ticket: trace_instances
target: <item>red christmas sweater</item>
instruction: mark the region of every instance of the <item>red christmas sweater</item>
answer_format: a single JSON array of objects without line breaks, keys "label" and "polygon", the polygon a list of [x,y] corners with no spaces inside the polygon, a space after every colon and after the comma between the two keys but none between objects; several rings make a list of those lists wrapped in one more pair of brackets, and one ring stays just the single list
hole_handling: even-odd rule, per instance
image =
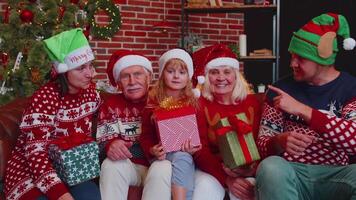
[{"label": "red christmas sweater", "polygon": [[291,77],[278,81],[275,85],[283,90],[297,100],[313,108],[310,122],[308,124],[297,116],[291,115],[273,107],[272,103],[273,97],[277,95],[272,92],[267,93],[267,99],[262,114],[261,125],[257,142],[262,157],[266,157],[270,155],[276,155],[277,151],[274,146],[273,138],[277,135],[284,132],[293,131],[304,134],[315,136],[317,139],[305,150],[303,154],[298,156],[289,154],[284,151],[281,156],[290,161],[308,164],[331,165],[348,165],[350,156],[356,155],[356,78],[342,72],[336,79],[322,86],[312,86],[305,83],[294,81]]},{"label": "red christmas sweater", "polygon": [[78,94],[71,94],[61,97],[58,84],[53,82],[49,82],[34,93],[31,99],[29,106],[25,109],[20,127],[21,132],[18,138],[17,143],[7,164],[5,178],[5,191],[6,199],[13,200],[24,200],[35,199],[39,196],[45,194],[48,198],[57,200],[59,197],[68,191],[67,186],[60,180],[49,159],[47,151],[47,147],[50,142],[58,137],[75,133],[82,133],[91,136],[91,123],[93,114],[98,108],[101,101],[99,94],[96,92],[94,83],[88,89],[80,91]]},{"label": "red christmas sweater", "polygon": [[133,156],[131,159],[134,163],[146,165],[148,164],[144,156],[140,145],[138,140],[141,134],[142,116],[142,111],[146,104],[146,101],[134,103],[126,99],[123,94],[117,94],[109,97],[100,108],[98,125],[97,132],[97,140],[99,143],[99,147],[102,153],[106,153],[111,143],[115,140],[119,140],[132,141],[133,145],[129,149]]},{"label": "red christmas sweater", "polygon": [[261,111],[261,107],[259,102],[254,95],[248,95],[245,100],[239,102],[235,105],[224,105],[220,104],[215,101],[212,102],[203,98],[200,99],[200,110],[203,123],[199,125],[204,127],[199,127],[201,131],[200,133],[200,137],[202,145],[202,149],[194,154],[194,160],[197,167],[203,171],[207,172],[213,176],[224,186],[226,186],[226,180],[227,176],[222,167],[222,158],[221,158],[217,142],[217,138],[214,128],[221,118],[227,117],[233,115],[241,113],[245,113],[253,129],[253,133],[255,137],[257,136],[260,119]]}]

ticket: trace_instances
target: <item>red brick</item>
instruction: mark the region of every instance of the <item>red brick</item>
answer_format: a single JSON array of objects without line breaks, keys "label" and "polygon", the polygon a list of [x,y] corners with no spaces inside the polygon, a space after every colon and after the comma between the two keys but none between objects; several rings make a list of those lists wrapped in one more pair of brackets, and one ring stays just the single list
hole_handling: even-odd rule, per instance
[{"label": "red brick", "polygon": [[227,25],[225,24],[209,24],[209,28],[216,29],[226,29],[227,27]]},{"label": "red brick", "polygon": [[146,36],[146,32],[131,31],[125,31],[125,36]]},{"label": "red brick", "polygon": [[162,8],[157,8],[147,7],[146,9],[145,7],[145,12],[148,13],[155,13],[160,14],[158,13],[163,13],[164,9]]},{"label": "red brick", "polygon": [[123,46],[123,48],[132,49],[143,49],[145,46],[145,44],[130,43],[124,43]]},{"label": "red brick", "polygon": [[138,13],[137,16],[138,18],[147,19],[157,19],[157,14],[152,14],[142,13]]},{"label": "red brick", "polygon": [[126,17],[127,18],[132,17],[136,17],[136,13],[134,12],[120,12],[120,14],[121,18],[125,18]]},{"label": "red brick", "polygon": [[158,39],[156,38],[135,38],[135,42],[142,43],[157,43]]},{"label": "red brick", "polygon": [[238,33],[238,31],[237,30],[233,30],[229,29],[231,30],[227,29],[229,30],[221,30],[221,32],[220,33],[224,35],[237,35]]},{"label": "red brick", "polygon": [[144,8],[143,10],[143,7],[138,7],[134,5],[130,5],[132,6],[121,6],[121,10],[126,11],[132,11],[139,12],[143,12]]},{"label": "red brick", "polygon": [[146,48],[151,49],[167,49],[167,45],[165,44],[148,44],[147,43]]}]

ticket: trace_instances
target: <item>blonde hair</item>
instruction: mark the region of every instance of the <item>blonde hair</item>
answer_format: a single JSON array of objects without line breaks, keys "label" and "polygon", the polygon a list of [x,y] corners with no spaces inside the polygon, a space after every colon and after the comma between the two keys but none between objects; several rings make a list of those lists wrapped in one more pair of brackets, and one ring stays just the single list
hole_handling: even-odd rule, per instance
[{"label": "blonde hair", "polygon": [[[239,69],[233,68],[234,72],[235,72],[236,78],[235,84],[232,92],[231,99],[231,103],[232,101],[234,105],[235,104],[239,101],[240,101],[244,100],[249,93],[251,93],[249,86],[246,80],[243,75],[239,72]],[[205,81],[203,87],[202,94],[204,97],[210,101],[214,101],[214,97],[210,89],[209,72],[207,72],[205,76]]]},{"label": "blonde hair", "polygon": [[[162,73],[158,80],[154,85],[150,91],[149,94],[149,99],[151,100],[155,100],[158,104],[168,97],[165,92],[166,85],[164,81],[163,74],[163,72],[168,65],[172,65],[172,66],[184,68],[187,72],[187,76],[189,77],[188,74],[188,70],[187,65],[183,61],[179,59],[173,58],[168,61],[165,65],[162,71]],[[181,95],[181,100],[182,100],[189,105],[196,107],[198,106],[197,100],[194,95],[192,89],[192,82],[189,78],[186,87],[182,90]]]}]

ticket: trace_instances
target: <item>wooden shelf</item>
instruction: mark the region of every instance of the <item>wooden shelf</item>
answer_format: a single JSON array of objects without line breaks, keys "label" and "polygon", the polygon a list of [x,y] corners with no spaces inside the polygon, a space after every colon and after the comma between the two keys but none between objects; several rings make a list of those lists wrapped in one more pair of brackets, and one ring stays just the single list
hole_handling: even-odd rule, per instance
[{"label": "wooden shelf", "polygon": [[267,10],[274,11],[278,8],[277,7],[276,5],[223,5],[225,6],[213,7],[209,6],[189,7],[188,6],[184,7],[184,12],[189,13],[231,13],[235,12],[238,13],[251,11],[256,10]]},{"label": "wooden shelf", "polygon": [[276,60],[276,56],[241,56],[243,57],[239,57],[238,60],[243,62],[244,61],[274,61]]}]

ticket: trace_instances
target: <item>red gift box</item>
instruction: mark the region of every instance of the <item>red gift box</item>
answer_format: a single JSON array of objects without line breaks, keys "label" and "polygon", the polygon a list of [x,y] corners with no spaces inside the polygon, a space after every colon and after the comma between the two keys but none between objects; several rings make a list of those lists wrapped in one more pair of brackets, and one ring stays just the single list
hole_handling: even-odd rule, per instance
[{"label": "red gift box", "polygon": [[193,107],[184,107],[171,110],[167,110],[161,109],[154,111],[154,115],[158,132],[163,148],[166,153],[174,151],[180,151],[182,146],[185,141],[190,139],[193,146],[197,146],[201,144],[200,141],[195,110]]}]

